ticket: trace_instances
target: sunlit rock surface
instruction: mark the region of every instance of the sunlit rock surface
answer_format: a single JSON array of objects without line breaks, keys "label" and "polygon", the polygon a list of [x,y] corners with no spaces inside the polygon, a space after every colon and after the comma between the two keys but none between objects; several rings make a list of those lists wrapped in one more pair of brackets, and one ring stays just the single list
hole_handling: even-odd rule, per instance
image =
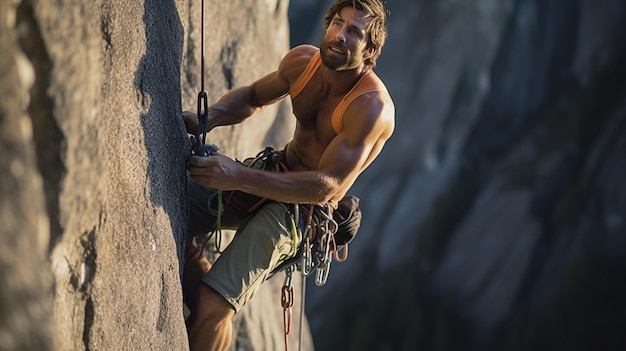
[{"label": "sunlit rock surface", "polygon": [[[186,228],[186,197],[185,168],[190,146],[179,115],[183,109],[195,110],[200,87],[200,1],[71,1],[10,0],[0,3],[0,138],[1,274],[3,283],[0,296],[0,350],[183,350],[188,349],[180,284],[181,264]],[[235,86],[252,82],[275,67],[288,48],[287,1],[242,2],[206,1],[206,89],[210,103]],[[255,301],[236,317],[233,350],[269,350],[284,348],[283,313],[280,303],[281,275],[259,293]],[[289,106],[279,105],[266,110],[249,124],[210,133],[209,141],[218,144],[223,152],[239,159],[256,153],[266,144],[282,147],[293,121],[285,118]],[[306,324],[303,330],[303,344],[311,350],[311,339]],[[290,349],[298,346],[298,334],[292,331]],[[299,318],[294,318],[292,330],[299,330]]]}]

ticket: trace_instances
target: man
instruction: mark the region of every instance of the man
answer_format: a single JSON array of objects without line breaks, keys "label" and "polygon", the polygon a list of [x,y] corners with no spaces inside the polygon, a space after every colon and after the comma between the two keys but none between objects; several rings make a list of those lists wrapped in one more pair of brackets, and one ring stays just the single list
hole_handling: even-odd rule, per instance
[{"label": "man", "polygon": [[[250,85],[231,90],[208,109],[208,129],[242,122],[262,107],[290,95],[297,123],[293,138],[281,154],[289,170],[285,172],[270,172],[249,167],[220,154],[206,157],[190,156],[188,169],[193,180],[190,184],[190,232],[194,235],[209,232],[216,221],[210,210],[212,188],[270,200],[249,215],[234,200],[235,216],[224,211],[222,225],[236,227],[241,223],[233,241],[216,261],[197,287],[188,328],[191,350],[226,350],[231,342],[231,318],[248,300],[294,245],[285,215],[291,208],[286,204],[328,204],[335,209],[356,179],[376,157],[392,134],[394,127],[394,105],[385,87],[372,70],[386,38],[386,12],[380,0],[336,0],[324,17],[325,34],[319,49],[308,45],[299,46],[289,51],[282,60],[278,69]],[[198,123],[194,113],[184,112],[183,116],[188,131],[195,134]]]}]

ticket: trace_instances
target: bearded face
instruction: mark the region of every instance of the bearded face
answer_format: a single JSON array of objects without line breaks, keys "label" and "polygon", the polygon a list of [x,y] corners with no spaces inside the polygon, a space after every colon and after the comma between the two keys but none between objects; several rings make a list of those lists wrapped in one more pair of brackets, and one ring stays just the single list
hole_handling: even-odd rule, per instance
[{"label": "bearded face", "polygon": [[330,23],[325,32],[324,37],[320,46],[320,52],[323,63],[328,67],[336,71],[343,71],[355,69],[364,64],[366,53],[366,31],[368,24],[372,19],[363,12],[355,9],[347,5],[337,13]]},{"label": "bearded face", "polygon": [[358,50],[355,52],[349,49],[345,43],[337,42],[331,42],[330,40],[324,39],[320,46],[320,52],[323,63],[328,67],[336,71],[345,71],[358,68],[363,62],[362,50]]}]

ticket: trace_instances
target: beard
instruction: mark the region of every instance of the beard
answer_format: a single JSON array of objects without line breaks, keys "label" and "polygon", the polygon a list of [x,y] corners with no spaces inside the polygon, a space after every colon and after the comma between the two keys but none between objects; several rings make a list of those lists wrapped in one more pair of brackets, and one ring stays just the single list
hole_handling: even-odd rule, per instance
[{"label": "beard", "polygon": [[343,45],[335,42],[332,46],[341,48],[344,53],[341,54],[330,49],[331,45],[328,41],[322,41],[320,48],[320,52],[322,61],[324,65],[335,71],[345,71],[355,69],[359,67],[362,62],[358,60],[358,56],[352,51],[347,48]]}]

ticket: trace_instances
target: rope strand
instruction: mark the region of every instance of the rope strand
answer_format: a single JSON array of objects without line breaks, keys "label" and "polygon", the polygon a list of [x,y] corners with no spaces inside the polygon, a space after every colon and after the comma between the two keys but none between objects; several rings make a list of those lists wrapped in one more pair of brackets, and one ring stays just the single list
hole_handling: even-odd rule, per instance
[{"label": "rope strand", "polygon": [[205,2],[206,1],[202,0],[201,17],[201,91],[205,91],[205,77],[204,73],[205,69],[205,60],[204,39],[204,29],[205,23],[204,25],[205,15]]}]

